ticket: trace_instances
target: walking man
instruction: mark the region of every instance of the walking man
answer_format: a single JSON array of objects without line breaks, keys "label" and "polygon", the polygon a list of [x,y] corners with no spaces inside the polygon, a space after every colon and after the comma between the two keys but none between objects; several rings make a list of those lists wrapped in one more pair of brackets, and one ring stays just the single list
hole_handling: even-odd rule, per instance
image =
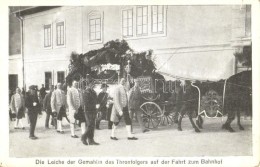
[{"label": "walking man", "polygon": [[108,95],[107,91],[108,85],[106,84],[102,84],[101,87],[102,91],[98,94],[97,100],[99,105],[98,111],[99,110],[97,119],[96,120],[96,129],[100,129],[100,124],[101,120],[105,120],[106,119],[107,111],[107,103]]},{"label": "walking man", "polygon": [[40,93],[41,99],[44,99],[46,94],[46,90],[44,86],[44,84],[42,84],[42,86],[40,90],[39,89]]},{"label": "walking man", "polygon": [[66,116],[66,106],[65,108],[66,103],[66,99],[65,94],[63,90],[61,90],[61,83],[58,83],[57,85],[57,89],[52,93],[51,100],[51,105],[52,111],[55,117],[56,114],[57,116],[57,132],[62,134],[65,132],[62,129],[62,117],[65,116]]},{"label": "walking man", "polygon": [[37,121],[37,118],[38,114],[41,114],[39,101],[38,98],[35,86],[34,87],[33,85],[29,87],[29,91],[26,93],[25,104],[26,108],[28,109],[28,113],[30,124],[30,133],[29,138],[34,140],[38,138],[38,137],[35,136],[34,133]]},{"label": "walking man", "polygon": [[[78,89],[78,82],[73,80],[72,87],[68,89],[67,96],[67,101],[69,112],[70,127],[71,131],[71,137],[74,138],[78,138],[77,134],[76,136],[75,133],[75,120],[74,116],[76,112],[80,112],[78,111],[82,103],[82,99],[80,91]],[[80,123],[84,125],[81,125],[82,132],[84,130],[85,133],[85,124],[83,124],[84,122]]]},{"label": "walking man", "polygon": [[129,116],[128,106],[128,102],[127,93],[124,86],[125,86],[126,82],[124,78],[122,78],[119,85],[116,87],[114,91],[114,95],[113,100],[114,98],[114,104],[112,110],[111,116],[111,120],[113,123],[112,131],[111,133],[111,137],[109,137],[113,140],[118,140],[115,136],[115,131],[120,121],[121,116],[124,116],[128,138],[128,140],[137,140],[137,138],[132,135],[131,130],[131,120]]},{"label": "walking man", "polygon": [[93,88],[94,88],[94,84],[92,78],[91,80],[90,76],[87,76],[86,81],[87,79],[87,84],[86,89],[83,94],[83,99],[84,113],[86,121],[86,129],[84,134],[82,135],[81,140],[84,145],[99,145],[99,143],[96,143],[94,140],[94,134],[96,114],[97,95]]},{"label": "walking man", "polygon": [[55,128],[56,130],[57,126],[57,123],[55,119],[54,121],[54,119],[51,106],[51,97],[54,90],[54,86],[52,84],[50,90],[50,92],[49,93],[45,95],[45,97],[43,101],[43,111],[47,112],[46,113],[45,128],[48,129],[49,127],[49,119],[51,115],[52,117],[51,124],[56,127]]},{"label": "walking man", "polygon": [[[136,114],[138,122],[140,126],[143,133],[150,131],[144,127],[143,122],[141,116],[141,112],[142,112],[140,108],[142,97],[140,88],[140,84],[138,79],[134,79],[135,85],[130,89],[129,96],[129,101],[130,117],[132,121],[133,119],[133,115]],[[132,127],[132,132],[133,130],[133,125]]]}]

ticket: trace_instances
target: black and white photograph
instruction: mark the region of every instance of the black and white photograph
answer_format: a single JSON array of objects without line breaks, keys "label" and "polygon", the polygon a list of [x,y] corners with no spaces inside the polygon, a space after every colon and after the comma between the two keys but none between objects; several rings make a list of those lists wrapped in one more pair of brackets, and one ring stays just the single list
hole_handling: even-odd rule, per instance
[{"label": "black and white photograph", "polygon": [[5,101],[2,119],[6,121],[5,134],[6,160],[0,158],[0,167],[17,166],[21,160],[30,160],[26,166],[107,166],[216,166],[233,166],[228,163],[233,161],[235,166],[259,166],[259,134],[259,118],[257,96],[259,76],[258,47],[259,35],[255,27],[259,27],[253,13],[259,14],[260,5],[258,1],[229,4],[182,4],[158,3],[112,4],[103,3],[78,5],[51,5],[47,3],[38,5],[18,5],[10,4],[6,6],[6,26],[8,34],[6,62],[7,69]]}]

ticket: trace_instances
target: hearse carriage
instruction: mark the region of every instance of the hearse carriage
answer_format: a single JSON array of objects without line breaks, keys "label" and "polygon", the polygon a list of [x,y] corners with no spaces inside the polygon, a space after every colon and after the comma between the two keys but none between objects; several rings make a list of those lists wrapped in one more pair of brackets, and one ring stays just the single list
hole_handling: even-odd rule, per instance
[{"label": "hearse carriage", "polygon": [[[152,50],[139,53],[135,53],[128,45],[126,41],[121,41],[117,40],[106,43],[103,48],[96,50],[90,51],[85,54],[81,54],[71,53],[70,73],[67,77],[67,83],[70,84],[73,78],[77,77],[80,82],[83,90],[86,83],[84,78],[87,74],[95,78],[96,83],[106,83],[117,84],[122,77],[126,78],[129,89],[133,84],[133,78],[137,78],[140,82],[141,90],[143,99],[141,107],[143,121],[146,128],[156,128],[160,125],[173,125],[173,123],[178,123],[178,130],[182,130],[181,126],[181,122],[184,115],[188,115],[192,125],[197,133],[202,126],[203,122],[202,116],[205,118],[215,118],[227,115],[227,120],[222,127],[232,132],[233,130],[230,125],[237,113],[239,129],[244,130],[240,123],[240,110],[252,110],[252,89],[252,71],[246,71],[236,74],[226,79],[215,81],[207,81],[197,80],[175,76],[171,74],[164,73],[156,70],[154,63],[151,59]],[[165,76],[172,78],[171,80],[166,80]],[[196,118],[196,124],[194,123],[193,118]]]},{"label": "hearse carriage", "polygon": [[[244,129],[240,123],[240,111],[252,111],[252,71],[244,71],[234,75],[224,80],[217,81],[203,81],[187,80],[179,80],[179,78],[175,76],[174,81],[167,81],[164,79],[160,79],[149,76],[141,76],[137,78],[140,82],[144,101],[140,107],[143,112],[143,121],[146,128],[156,128],[160,125],[171,125],[174,123],[178,123],[178,129],[181,130],[181,120],[184,114],[188,115],[193,126],[196,132],[199,132],[203,122],[202,116],[205,118],[215,118],[222,117],[222,121],[224,115],[227,115],[227,120],[223,127],[231,132],[235,131],[230,126],[231,121],[234,120],[236,113],[237,115],[237,122],[240,130]],[[194,124],[192,118],[196,117],[196,122],[197,126]]]}]

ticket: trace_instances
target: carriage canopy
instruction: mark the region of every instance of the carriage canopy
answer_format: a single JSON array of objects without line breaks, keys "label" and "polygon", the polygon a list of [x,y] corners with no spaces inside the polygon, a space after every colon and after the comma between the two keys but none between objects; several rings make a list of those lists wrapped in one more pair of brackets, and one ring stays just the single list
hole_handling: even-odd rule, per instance
[{"label": "carriage canopy", "polygon": [[173,78],[168,76],[177,76],[184,79],[187,78],[187,79],[205,81],[207,80],[212,81],[216,81],[229,78],[230,76],[234,74],[234,57],[232,52],[227,53],[224,49],[223,51],[213,51],[209,54],[208,52],[204,52],[182,53],[177,52],[172,54],[161,54],[155,55],[155,63],[158,71],[168,80],[172,80]]}]

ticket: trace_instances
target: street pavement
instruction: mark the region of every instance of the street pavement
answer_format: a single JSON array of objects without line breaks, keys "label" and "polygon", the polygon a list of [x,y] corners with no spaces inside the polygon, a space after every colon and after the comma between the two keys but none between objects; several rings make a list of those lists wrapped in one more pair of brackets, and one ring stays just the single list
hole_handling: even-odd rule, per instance
[{"label": "street pavement", "polygon": [[[111,130],[107,129],[107,121],[101,121],[101,130],[95,130],[95,140],[101,144],[97,146],[87,146],[83,145],[79,138],[71,138],[69,124],[64,118],[63,123],[64,134],[57,133],[54,127],[50,126],[50,129],[44,129],[45,113],[38,119],[35,134],[40,139],[34,140],[29,139],[29,127],[26,117],[23,120],[26,130],[18,129],[14,129],[14,122],[10,122],[9,131],[9,156],[12,157],[74,157],[183,157],[206,156],[248,156],[252,155],[252,121],[241,118],[241,123],[245,129],[244,131],[240,131],[236,124],[236,120],[233,121],[232,126],[236,132],[233,133],[220,129],[226,118],[225,116],[222,123],[221,118],[205,119],[204,125],[200,133],[196,133],[193,129],[187,117],[183,118],[182,131],[178,131],[176,124],[168,126],[160,126],[156,129],[152,129],[149,133],[142,133],[138,123],[134,121],[134,135],[139,139],[135,141],[127,140],[127,133],[125,128],[125,124],[122,120],[119,127],[116,132],[116,137],[120,140],[116,141],[110,139]],[[81,136],[81,130],[78,126],[75,131],[76,135]]]}]

